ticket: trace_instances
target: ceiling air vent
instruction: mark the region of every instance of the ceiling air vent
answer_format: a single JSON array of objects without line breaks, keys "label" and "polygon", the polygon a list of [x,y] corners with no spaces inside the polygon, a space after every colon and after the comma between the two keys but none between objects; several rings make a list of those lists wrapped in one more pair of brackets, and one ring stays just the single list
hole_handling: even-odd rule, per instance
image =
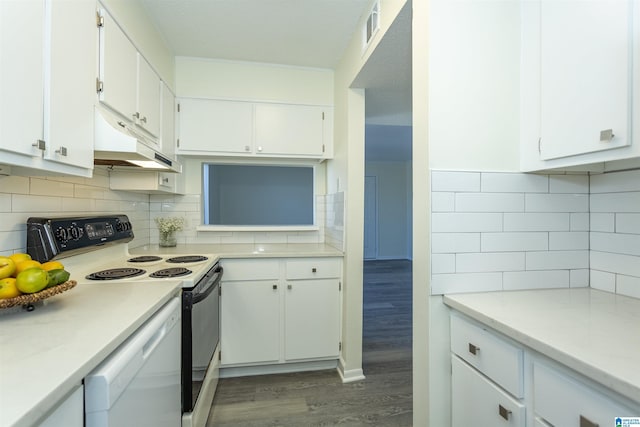
[{"label": "ceiling air vent", "polygon": [[363,28],[363,52],[367,48],[369,44],[373,37],[379,29],[379,17],[380,9],[379,0],[374,3],[367,19]]}]

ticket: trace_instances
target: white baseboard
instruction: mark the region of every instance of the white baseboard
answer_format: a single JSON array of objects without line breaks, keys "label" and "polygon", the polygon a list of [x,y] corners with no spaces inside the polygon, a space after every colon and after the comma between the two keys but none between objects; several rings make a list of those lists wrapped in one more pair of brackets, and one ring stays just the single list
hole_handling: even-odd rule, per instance
[{"label": "white baseboard", "polygon": [[220,378],[224,378],[248,376],[273,374],[321,370],[333,369],[337,368],[338,361],[334,359],[332,360],[275,364],[268,365],[248,366],[222,367],[220,369]]},{"label": "white baseboard", "polygon": [[345,370],[344,363],[343,359],[341,357],[338,365],[337,370],[343,383],[347,383],[351,382],[360,381],[366,379],[361,368],[359,369]]}]

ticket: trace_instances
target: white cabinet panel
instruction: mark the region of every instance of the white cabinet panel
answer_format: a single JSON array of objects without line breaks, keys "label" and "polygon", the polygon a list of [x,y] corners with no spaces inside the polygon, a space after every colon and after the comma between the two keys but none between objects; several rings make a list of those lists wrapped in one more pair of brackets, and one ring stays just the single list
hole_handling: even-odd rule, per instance
[{"label": "white cabinet panel", "polygon": [[136,124],[156,138],[160,136],[160,131],[161,83],[159,77],[144,58],[138,52],[137,57],[137,99]]},{"label": "white cabinet panel", "polygon": [[[43,139],[43,102],[44,82],[43,78],[44,62],[43,48],[44,44],[45,0],[24,0],[20,1],[0,1],[0,94],[0,149],[40,158],[41,152],[37,147],[37,141]],[[21,42],[15,41],[18,34]]]},{"label": "white cabinet panel", "polygon": [[[540,25],[541,99],[541,159],[551,159],[630,145],[631,93],[632,52],[631,48],[631,1],[594,0],[579,2],[567,0],[541,1]],[[611,140],[600,133],[612,129],[614,136]]]},{"label": "white cabinet panel", "polygon": [[290,154],[294,153],[304,156],[322,156],[324,152],[323,139],[323,129],[324,111],[323,107],[315,106],[288,105],[280,104],[256,104],[255,117],[255,148],[256,154]]},{"label": "white cabinet panel", "polygon": [[509,395],[456,356],[452,356],[452,427],[482,426],[517,426],[524,427],[526,422],[524,405]]},{"label": "white cabinet panel", "polygon": [[337,357],[339,353],[339,321],[340,317],[339,294],[339,280],[306,280],[287,283],[285,303],[285,357],[287,361],[302,359],[325,357]]},{"label": "white cabinet panel", "polygon": [[224,270],[224,281],[268,280],[278,281],[280,276],[280,268],[278,259],[224,259],[222,263]]},{"label": "white cabinet panel", "polygon": [[278,284],[264,281],[255,282],[223,282],[222,286],[221,323],[221,358],[222,364],[250,364],[274,362],[279,361],[280,347],[280,297]]},{"label": "white cabinet panel", "polygon": [[341,277],[341,260],[337,258],[298,258],[294,259],[288,259],[285,266],[286,272],[286,278],[289,280],[310,279],[333,278],[337,278]]},{"label": "white cabinet panel", "polygon": [[175,158],[175,115],[176,109],[175,100],[175,96],[163,81],[161,84],[161,126],[162,126],[160,135],[161,145],[161,151],[170,158]]},{"label": "white cabinet panel", "polygon": [[49,62],[45,68],[46,72],[45,111],[44,121],[46,148],[44,157],[49,160],[89,169],[93,169],[94,107],[96,100],[95,83],[98,55],[98,34],[96,28],[96,6],[94,2],[85,0],[74,0],[58,1],[48,0],[48,5],[51,18],[48,51]]},{"label": "white cabinet panel", "polygon": [[137,61],[137,50],[118,25],[106,11],[102,10],[103,23],[100,33],[100,79],[103,85],[100,95],[100,101],[121,114],[129,120],[133,120],[136,111]]},{"label": "white cabinet panel", "polygon": [[66,399],[59,403],[55,409],[38,427],[83,427],[84,423],[84,405],[83,386],[79,385]]},{"label": "white cabinet panel", "polygon": [[250,154],[253,149],[253,105],[247,102],[225,101],[202,99],[180,99],[180,128],[178,153],[208,152],[237,153]]}]

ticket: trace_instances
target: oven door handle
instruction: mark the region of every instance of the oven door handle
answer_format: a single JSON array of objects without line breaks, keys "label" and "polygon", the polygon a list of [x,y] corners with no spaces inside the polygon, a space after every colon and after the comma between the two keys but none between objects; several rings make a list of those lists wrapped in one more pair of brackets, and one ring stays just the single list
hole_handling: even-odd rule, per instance
[{"label": "oven door handle", "polygon": [[192,300],[192,305],[196,304],[207,298],[217,287],[221,279],[223,273],[223,269],[224,268],[220,267],[216,269],[215,273],[208,281],[213,283],[205,291],[194,296]]}]

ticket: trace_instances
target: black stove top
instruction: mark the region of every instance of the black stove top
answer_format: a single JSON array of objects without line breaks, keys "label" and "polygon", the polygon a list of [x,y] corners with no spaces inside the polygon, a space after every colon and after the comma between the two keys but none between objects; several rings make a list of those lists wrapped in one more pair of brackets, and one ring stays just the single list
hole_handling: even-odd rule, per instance
[{"label": "black stove top", "polygon": [[92,280],[115,280],[134,277],[142,275],[146,273],[146,271],[142,269],[134,268],[114,268],[100,271],[92,273],[86,276],[87,279]]},{"label": "black stove top", "polygon": [[166,278],[179,277],[187,275],[192,273],[192,271],[188,269],[181,267],[174,267],[172,268],[168,268],[159,270],[152,273],[149,277],[156,278]]},{"label": "black stove top", "polygon": [[198,262],[205,261],[209,258],[205,256],[195,255],[188,255],[184,256],[181,256],[169,258],[165,262],[172,263],[185,263]]},{"label": "black stove top", "polygon": [[127,262],[138,263],[140,263],[158,261],[162,260],[162,257],[158,256],[146,255],[148,256],[139,256],[132,258],[128,259]]}]

